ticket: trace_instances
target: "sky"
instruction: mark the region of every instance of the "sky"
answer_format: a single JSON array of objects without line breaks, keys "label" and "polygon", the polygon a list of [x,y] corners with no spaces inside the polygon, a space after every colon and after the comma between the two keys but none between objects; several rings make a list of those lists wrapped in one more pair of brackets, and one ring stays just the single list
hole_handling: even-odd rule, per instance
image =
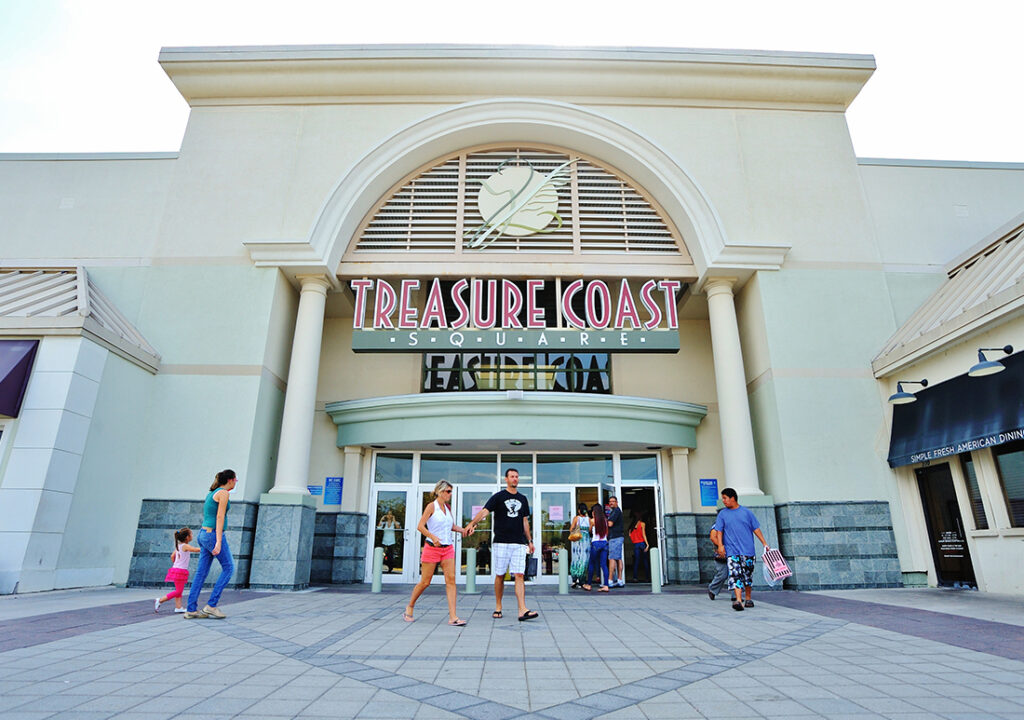
[{"label": "sky", "polygon": [[859,157],[1005,162],[1024,162],[1024,44],[1024,3],[1019,0],[979,0],[969,3],[940,0],[777,1],[601,0],[472,0],[392,0],[355,3],[349,0],[176,0],[0,0],[0,153],[61,152],[155,152],[179,149],[189,109],[156,61],[161,47],[186,46],[431,43],[743,49],[874,55],[878,69],[846,113],[854,147]]}]

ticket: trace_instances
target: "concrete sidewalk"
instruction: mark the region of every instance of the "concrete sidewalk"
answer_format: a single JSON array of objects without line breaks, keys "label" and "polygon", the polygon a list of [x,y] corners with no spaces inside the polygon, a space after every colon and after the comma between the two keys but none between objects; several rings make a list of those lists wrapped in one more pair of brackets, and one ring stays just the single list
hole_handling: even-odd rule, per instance
[{"label": "concrete sidewalk", "polygon": [[418,605],[415,623],[401,621],[409,587],[389,586],[378,596],[353,586],[302,593],[226,592],[222,605],[228,620],[185,621],[166,607],[159,616],[152,613],[153,590],[98,589],[0,598],[0,714],[4,718],[338,718],[539,718],[565,720],[591,718],[814,717],[837,718],[1024,718],[1024,627],[1020,599],[938,590],[844,591],[840,593],[775,592],[755,595],[756,608],[735,613],[724,598],[712,603],[701,588],[668,588],[659,596],[632,589],[599,595],[580,592],[560,597],[554,588],[529,588],[527,601],[542,617],[518,623],[509,587],[504,619],[492,621],[493,595],[459,596],[459,614],[470,622],[464,629],[448,627],[442,588],[430,588]]}]

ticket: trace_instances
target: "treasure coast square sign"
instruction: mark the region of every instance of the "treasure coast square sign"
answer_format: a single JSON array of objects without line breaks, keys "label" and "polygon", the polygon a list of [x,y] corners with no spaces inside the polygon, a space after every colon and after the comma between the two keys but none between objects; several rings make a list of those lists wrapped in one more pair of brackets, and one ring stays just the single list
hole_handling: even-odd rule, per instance
[{"label": "treasure coast square sign", "polygon": [[[545,351],[634,352],[678,352],[679,346],[676,296],[683,284],[677,280],[646,280],[634,292],[628,279],[619,280],[616,299],[606,281],[575,279],[555,294],[561,322],[552,328],[546,324],[547,310],[539,298],[552,295],[548,280],[530,279],[517,283],[507,279],[460,279],[447,283],[435,278],[426,285],[417,279],[402,279],[397,287],[384,279],[359,279],[351,281],[355,304],[352,347],[355,352]],[[423,297],[421,304],[414,301],[415,297]]]},{"label": "treasure coast square sign", "polygon": [[[417,279],[402,279],[397,287],[384,279],[358,279],[350,282],[354,295],[353,351],[362,352],[544,351],[637,352],[675,352],[679,350],[676,298],[683,282],[676,280],[646,280],[634,291],[628,279],[619,280],[615,299],[606,281],[577,279],[567,283],[538,279],[515,282],[502,278],[445,281],[435,278],[427,284]],[[462,244],[464,252],[481,251],[503,236],[515,237],[556,232],[564,223],[559,213],[560,189],[568,181],[572,159],[542,174],[528,164],[501,163],[495,172],[481,182],[475,202],[482,222],[465,231]],[[547,325],[555,317],[554,328]]]}]

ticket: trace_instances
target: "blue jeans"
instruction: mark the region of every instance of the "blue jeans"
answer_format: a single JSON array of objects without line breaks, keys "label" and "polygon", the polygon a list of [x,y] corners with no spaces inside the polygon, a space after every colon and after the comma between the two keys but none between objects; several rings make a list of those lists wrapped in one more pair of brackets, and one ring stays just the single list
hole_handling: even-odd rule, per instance
[{"label": "blue jeans", "polygon": [[595,568],[599,568],[598,574],[598,578],[602,580],[602,586],[608,585],[608,545],[607,541],[592,541],[590,549],[590,559],[586,577],[583,583],[589,585],[594,573]]},{"label": "blue jeans", "polygon": [[219,554],[215,556],[211,553],[216,544],[216,536],[215,532],[200,529],[197,538],[200,551],[197,569],[191,583],[187,606],[187,612],[197,612],[198,598],[213,561],[215,557],[221,565],[221,572],[214,586],[207,604],[211,607],[217,607],[221,595],[225,587],[232,577],[234,570],[234,563],[226,537],[222,536],[221,548]]},{"label": "blue jeans", "polygon": [[[633,582],[638,582],[638,573],[641,578],[645,573],[649,575],[650,571],[649,554],[646,550],[647,546],[645,542],[633,543],[633,555],[632,576]],[[645,568],[645,572],[640,571]]]}]

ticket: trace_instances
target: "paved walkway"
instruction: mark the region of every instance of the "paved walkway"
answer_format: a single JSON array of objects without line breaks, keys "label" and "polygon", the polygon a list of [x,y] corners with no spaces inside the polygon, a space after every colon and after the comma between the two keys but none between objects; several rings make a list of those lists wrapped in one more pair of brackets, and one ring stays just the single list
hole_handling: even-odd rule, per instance
[{"label": "paved walkway", "polygon": [[[530,588],[529,605],[542,613],[538,620],[520,623],[511,611],[500,621],[491,620],[491,594],[459,597],[459,612],[470,624],[462,629],[448,627],[442,590],[432,587],[418,605],[416,623],[401,621],[409,589],[390,585],[378,596],[358,586],[303,593],[234,592],[223,600],[228,620],[185,621],[166,610],[152,614],[152,591],[106,590],[0,598],[0,715],[4,718],[339,718],[537,718],[557,720],[596,718],[951,718],[1024,718],[1024,623],[994,622],[974,615],[1020,618],[1021,600],[942,591],[854,591],[846,593],[760,593],[756,607],[737,614],[722,597],[713,604],[700,589],[675,590],[658,595],[636,591],[558,596],[553,588]],[[912,593],[926,593],[918,603],[906,603]]]}]

